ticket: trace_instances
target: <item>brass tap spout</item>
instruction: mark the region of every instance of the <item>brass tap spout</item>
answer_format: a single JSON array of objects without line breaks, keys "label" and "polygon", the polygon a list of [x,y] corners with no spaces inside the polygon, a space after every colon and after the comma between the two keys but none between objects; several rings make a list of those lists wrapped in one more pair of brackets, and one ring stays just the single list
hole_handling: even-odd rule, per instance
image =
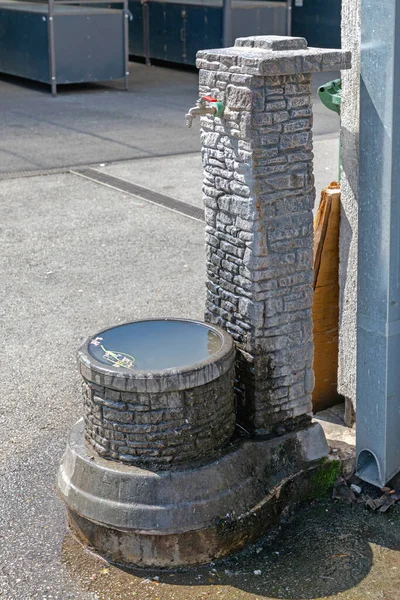
[{"label": "brass tap spout", "polygon": [[222,116],[224,108],[223,104],[215,99],[207,96],[200,98],[197,102],[196,106],[191,108],[185,116],[186,122],[186,127],[191,128],[193,120],[196,116],[210,115],[217,116]]}]

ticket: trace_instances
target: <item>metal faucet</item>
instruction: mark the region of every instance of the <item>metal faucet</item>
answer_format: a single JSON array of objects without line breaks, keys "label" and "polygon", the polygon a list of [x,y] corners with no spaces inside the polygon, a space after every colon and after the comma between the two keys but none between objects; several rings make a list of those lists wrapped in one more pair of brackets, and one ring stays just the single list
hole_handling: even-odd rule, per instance
[{"label": "metal faucet", "polygon": [[200,97],[195,107],[192,107],[189,111],[185,116],[186,122],[186,127],[191,128],[193,120],[197,115],[200,116],[209,114],[215,117],[222,117],[224,112],[224,104],[212,97],[208,96]]}]

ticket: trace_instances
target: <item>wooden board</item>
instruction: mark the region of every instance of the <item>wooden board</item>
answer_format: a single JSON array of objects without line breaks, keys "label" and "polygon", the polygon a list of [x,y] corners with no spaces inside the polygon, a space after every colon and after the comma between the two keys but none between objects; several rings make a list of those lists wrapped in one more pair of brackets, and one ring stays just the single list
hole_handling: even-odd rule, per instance
[{"label": "wooden board", "polygon": [[338,347],[339,301],[339,235],[340,213],[340,184],[333,183],[327,189],[322,191],[320,204],[314,220],[314,287],[313,310],[314,336],[315,351],[314,360],[315,386],[312,399],[314,412],[320,411],[343,401],[343,397],[337,393]]}]

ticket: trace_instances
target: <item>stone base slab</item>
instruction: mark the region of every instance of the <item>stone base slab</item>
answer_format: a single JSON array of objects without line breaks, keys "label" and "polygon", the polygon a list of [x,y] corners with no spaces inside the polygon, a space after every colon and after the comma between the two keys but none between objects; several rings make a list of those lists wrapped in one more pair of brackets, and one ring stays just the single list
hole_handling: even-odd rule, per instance
[{"label": "stone base slab", "polygon": [[72,430],[58,475],[58,488],[67,507],[69,525],[76,536],[112,562],[132,566],[167,568],[205,563],[237,551],[263,534],[270,525],[277,521],[284,510],[321,493],[340,468],[340,462],[328,460],[328,446],[321,426],[315,423],[304,429],[267,440],[241,440],[231,446],[220,458],[206,464],[165,472],[155,472],[103,459],[96,454],[85,441],[83,420],[79,420]]}]

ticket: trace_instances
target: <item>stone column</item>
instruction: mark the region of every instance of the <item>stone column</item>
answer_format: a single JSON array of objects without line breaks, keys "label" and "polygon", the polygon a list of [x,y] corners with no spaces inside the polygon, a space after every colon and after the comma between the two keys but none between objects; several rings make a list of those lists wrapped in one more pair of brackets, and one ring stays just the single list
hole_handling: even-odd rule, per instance
[{"label": "stone column", "polygon": [[284,432],[308,423],[311,418],[311,394],[313,389],[312,286],[313,209],[315,197],[312,158],[312,101],[311,72],[344,69],[350,67],[350,53],[337,50],[307,48],[306,39],[272,36],[237,38],[235,47],[199,52],[197,62],[200,72],[200,95],[213,95],[226,105],[223,119],[207,117],[201,119],[206,225],[207,283],[206,320],[223,327],[234,337],[238,347],[237,386],[238,422],[253,434],[261,435]]}]

